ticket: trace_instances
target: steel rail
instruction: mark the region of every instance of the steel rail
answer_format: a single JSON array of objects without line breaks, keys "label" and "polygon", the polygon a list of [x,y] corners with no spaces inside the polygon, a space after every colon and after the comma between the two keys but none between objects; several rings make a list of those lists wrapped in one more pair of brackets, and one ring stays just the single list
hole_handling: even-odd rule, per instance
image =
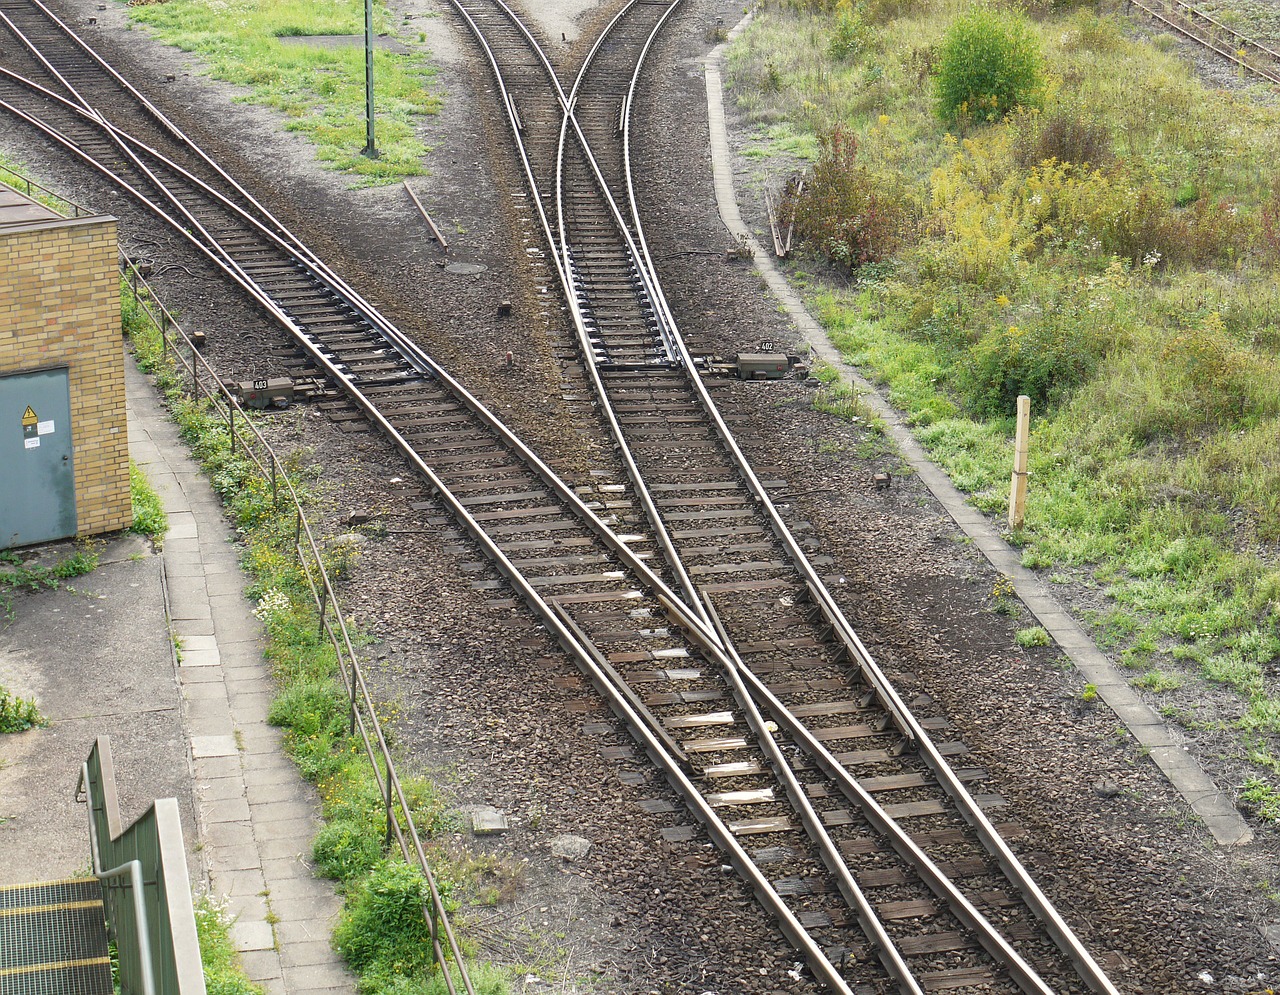
[{"label": "steel rail", "polygon": [[[0,106],[37,128],[126,190],[172,226],[295,336],[321,368],[339,385],[424,476],[451,513],[565,649],[591,679],[617,714],[649,753],[765,907],[775,916],[784,935],[802,953],[817,977],[843,995],[851,993],[837,971],[722,820],[689,779],[680,760],[667,751],[666,745],[598,666],[589,649],[564,622],[557,611],[533,587],[431,468],[349,377],[312,344],[308,335],[260,288],[237,267],[232,266],[155,203],[99,163],[66,136],[2,100]],[[659,600],[677,613],[684,606],[639,559],[634,561],[658,593]],[[582,510],[594,520],[595,516],[583,504]]]},{"label": "steel rail", "polygon": [[[845,901],[854,912],[865,935],[875,949],[882,965],[898,986],[901,995],[925,995],[923,990],[872,904],[854,878],[852,873],[807,795],[804,787],[776,742],[742,676],[745,666],[734,650],[728,633],[708,596],[703,592],[703,606],[725,650],[728,665],[724,668],[735,698],[746,716],[750,726],[800,818],[806,832],[815,842]],[[1036,995],[1054,995],[1046,989]]]},{"label": "steel rail", "polygon": [[704,598],[730,660],[734,679],[751,700],[758,701],[797,746],[816,761],[823,772],[860,811],[875,831],[885,837],[898,855],[917,872],[928,888],[950,908],[960,922],[972,931],[986,951],[1008,971],[1020,988],[1029,995],[1053,995],[1053,991],[1008,941],[959,889],[857,780],[744,662],[735,647],[730,633],[717,614],[709,597],[704,591]]},{"label": "steel rail", "polygon": [[[533,611],[608,700],[614,711],[664,772],[670,782],[760,901],[777,920],[781,931],[802,954],[817,978],[843,995],[851,994],[834,966],[686,774],[680,761],[669,753],[661,739],[598,668],[590,651],[564,623],[553,607],[531,585],[440,478],[349,377],[314,346],[307,335],[254,282],[228,264],[146,196],[97,162],[71,139],[2,100],[0,107],[35,127],[125,189],[173,227],[296,337],[321,368],[339,385],[427,480],[447,508]],[[667,609],[678,616],[687,615],[682,603],[641,560],[634,561]],[[699,621],[686,617],[686,622],[696,629]]]},{"label": "steel rail", "polygon": [[[1137,7],[1183,36],[1220,55],[1244,69],[1272,83],[1280,84],[1280,71],[1252,64],[1238,55],[1236,50],[1231,50],[1217,44],[1213,39],[1196,34],[1194,17],[1187,17],[1186,21],[1191,27],[1184,26],[1142,0],[1129,0]],[[1184,8],[1231,35],[1234,40],[1242,44],[1242,50],[1251,47],[1274,59],[1280,60],[1280,54],[1244,36],[1188,5],[1177,4],[1177,8]]]},{"label": "steel rail", "polygon": [[[192,154],[196,156],[238,195],[285,235],[301,246],[285,225],[276,218],[252,195],[209,156],[170,119],[166,116],[94,49],[40,0],[25,0],[33,7],[38,9],[56,28],[146,111],[154,121]],[[31,48],[30,41],[24,38],[24,44]]]},{"label": "steel rail", "polygon": [[[630,0],[611,21],[597,39],[586,59],[571,91],[561,126],[556,159],[556,210],[561,239],[560,271],[583,361],[618,449],[634,491],[642,506],[689,606],[706,624],[710,621],[699,601],[699,593],[680,556],[657,504],[624,433],[618,414],[609,402],[579,300],[576,271],[572,265],[564,200],[564,171],[570,109],[575,105],[588,67],[605,41],[622,19],[638,4],[640,0]],[[621,214],[607,191],[603,176],[584,137],[578,132],[581,142],[578,150],[588,159],[600,189],[604,193],[616,223],[625,236]],[[628,242],[627,250],[633,264],[642,272],[634,243]],[[664,348],[670,348],[668,331],[663,327]],[[681,0],[675,0],[667,11],[672,10]]]},{"label": "steel rail", "polygon": [[[384,795],[389,833],[393,832],[407,863],[414,853],[428,885],[433,911],[427,914],[433,952],[439,964],[446,960],[434,911],[445,908],[403,790],[370,693],[339,604],[310,522],[303,513],[302,503],[290,477],[285,474],[282,485],[297,514],[297,533],[294,549],[326,632],[334,648],[339,671],[351,705],[351,727],[359,734],[367,757],[381,782],[379,755],[386,771]],[[217,375],[132,263],[127,262],[136,295],[139,284],[160,310],[158,319],[145,299],[138,297],[141,307],[166,344],[171,333],[176,331],[190,351],[193,385],[198,384],[198,371],[201,366],[217,387],[207,395],[217,411],[219,400],[227,412],[233,451],[236,447],[235,413],[238,409],[249,434],[266,452],[270,470],[263,463],[242,430],[240,445],[265,479],[270,479],[274,499],[278,494],[280,484],[276,470],[281,462],[274,450],[241,409]],[[440,918],[456,961],[459,948],[446,911]],[[408,825],[412,851],[391,805],[393,793]],[[475,995],[463,962],[458,961],[464,987],[469,995]],[[307,549],[321,579],[319,590],[307,562]],[[175,342],[172,356],[185,369],[189,368]],[[337,633],[326,615],[326,604],[332,607]],[[367,727],[371,726],[379,749],[376,753]],[[457,995],[451,978],[445,979],[451,995]],[[359,708],[357,689],[368,720]]]},{"label": "steel rail", "polygon": [[[0,99],[0,108],[26,121],[56,142],[79,156],[144,204],[188,239],[196,249],[205,255],[275,318],[287,326],[290,320],[268,297],[251,284],[244,284],[237,273],[223,264],[220,258],[144,195],[96,162],[70,139]],[[423,869],[433,901],[440,910],[450,948],[469,995],[475,995],[466,971],[463,952],[443,911],[445,907],[428,866],[424,862]],[[340,382],[345,381],[354,400],[363,397],[340,372],[333,368],[330,375]],[[407,456],[412,450],[397,432],[398,445]],[[416,830],[412,830],[417,851],[425,862],[425,852],[416,836]],[[454,987],[446,969],[446,985],[452,995]],[[420,469],[425,469],[430,481],[432,475],[419,458]],[[441,497],[452,498],[451,492],[444,490]],[[400,801],[408,812],[407,804],[401,792]],[[318,354],[314,357],[323,364],[324,358]]]},{"label": "steel rail", "polygon": [[[228,264],[243,274],[243,270],[200,220],[177,196],[167,185],[161,182],[124,139],[122,131],[113,124],[71,84],[59,70],[51,64],[45,56],[27,35],[17,27],[4,11],[0,9],[0,19],[72,96],[93,124],[106,134],[123,155],[193,228],[203,236],[205,243],[216,251]],[[21,78],[6,70],[5,75],[11,78]],[[31,0],[40,6],[38,0]],[[173,169],[173,164],[165,162]]]},{"label": "steel rail", "polygon": [[[325,274],[348,294],[355,293],[321,259],[278,218],[162,112],[40,0],[26,0],[33,6],[39,9],[50,22],[146,110],[147,114],[178,141],[187,151],[194,155],[239,197],[241,198],[287,241],[297,255]],[[34,51],[32,44],[21,32],[17,32],[24,45]],[[368,309],[369,305],[361,299],[361,306]]]},{"label": "steel rail", "polygon": [[[1120,995],[1116,988],[986,816],[857,635],[841,608],[795,539],[730,430],[693,365],[692,358],[664,295],[659,294],[658,303],[668,316],[684,361],[684,368],[710,419],[749,489],[802,578],[813,599],[858,664],[861,673],[940,784],[988,851],[1092,991],[1100,995]],[[656,276],[656,269],[644,233],[636,196],[630,151],[631,105],[643,62],[637,64],[629,92],[623,135],[627,196],[645,266]]]},{"label": "steel rail", "polygon": [[[479,526],[476,525],[474,521],[470,521],[470,516],[462,515],[456,515],[467,527],[468,531],[474,531],[479,530]],[[347,386],[348,384],[348,393],[354,394],[352,396],[357,396],[358,392],[351,389],[352,386],[348,379]],[[442,493],[442,495],[448,491],[441,487],[439,481],[436,481],[435,485],[436,489],[440,490]],[[343,376],[335,376],[335,379],[342,380],[344,379]],[[513,117],[515,117],[515,111],[512,110]],[[529,601],[530,598],[526,596],[526,601]],[[497,551],[499,558],[500,556],[500,551]],[[288,320],[286,315],[284,320]],[[401,439],[402,444],[403,443],[403,439]],[[192,241],[196,241],[193,238]],[[470,524],[467,523],[470,522]],[[215,262],[216,264],[216,259]],[[366,413],[367,415],[367,410]],[[509,562],[508,565],[509,567]],[[502,571],[505,572],[507,571]]]},{"label": "steel rail", "polygon": [[[427,480],[455,518],[511,584],[605,696],[618,715],[655,760],[747,882],[778,918],[784,933],[815,964],[826,961],[823,954],[715,812],[692,784],[677,758],[669,754],[663,742],[598,667],[590,651],[563,622],[559,614],[523,576],[494,541],[401,434],[395,429],[347,376],[318,353],[313,357],[320,363]],[[238,274],[150,200],[79,150],[73,141],[1,100],[0,107],[28,122],[121,185],[179,231],[281,323],[290,328],[307,344],[304,336],[268,296],[253,284],[245,285]],[[849,992],[830,963],[828,982],[844,994]],[[670,591],[663,602],[671,606],[680,603]]]},{"label": "steel rail", "polygon": [[[557,207],[560,230],[561,273],[584,360],[584,365],[589,371],[617,443],[623,454],[637,491],[647,495],[649,490],[632,455],[603,385],[577,301],[572,273],[572,262],[564,217],[563,174],[566,140],[571,123],[581,144],[581,151],[589,161],[624,238],[634,247],[593,154],[573,115],[579,91],[590,63],[611,31],[635,4],[633,0],[610,23],[593,47],[563,108],[564,112],[557,158]],[[808,833],[824,854],[824,861],[836,876],[842,892],[863,925],[868,938],[879,951],[886,970],[909,991],[917,990],[906,965],[833,847],[818,819],[806,817],[807,801],[800,791],[796,806]],[[978,935],[983,946],[1008,969],[1022,989],[1034,995],[1052,995],[1051,991],[990,923],[934,867],[933,886],[940,877],[947,885],[936,885],[949,902],[962,912],[960,918]],[[699,632],[705,653],[718,663],[741,694],[735,694],[764,750],[772,741],[763,725],[753,718],[754,709],[745,688],[735,675],[738,667],[726,651],[722,630],[718,632],[698,595],[694,593],[684,607],[698,615],[696,619],[684,618],[684,625]],[[510,110],[513,103],[491,47],[467,12],[456,3],[487,55],[509,113],[513,137],[530,178],[531,187],[539,204],[536,184],[518,120]],[[657,34],[675,7],[674,3],[664,14],[644,44],[643,53],[647,54]],[[655,504],[649,502],[646,507],[655,530],[666,533]],[[632,80],[625,111],[627,125],[635,86],[643,61],[643,54]],[[671,564],[680,575],[687,576],[671,543],[667,549]],[[692,360],[677,333],[677,345],[684,353],[685,369],[694,380]],[[651,271],[646,284],[656,285],[656,274]],[[918,849],[907,858],[911,862],[923,855]],[[666,303],[659,291],[655,298],[665,309]],[[779,776],[791,786],[783,772],[785,765],[778,769]],[[523,31],[530,45],[536,45],[529,32]],[[722,421],[719,428],[723,436],[729,433]],[[667,316],[673,330],[676,326],[668,309]],[[895,836],[906,836],[894,825]],[[627,174],[630,181],[629,153]],[[898,705],[905,712],[905,705]]]},{"label": "steel rail", "polygon": [[[367,320],[415,371],[444,385],[511,451],[531,469],[607,547],[649,587],[673,600],[678,600],[658,574],[632,551],[626,542],[592,511],[571,487],[498,418],[437,363],[323,264],[315,266],[300,258],[304,270]],[[206,254],[215,253],[217,265],[249,293],[296,338],[305,342],[309,356],[332,376],[339,369],[310,335],[257,289],[256,281],[236,263],[206,230],[184,208],[183,215],[206,235],[208,246],[180,224],[173,225]],[[197,188],[218,205],[239,218],[282,251],[293,255],[293,246],[218,191],[144,143],[115,128],[122,140],[157,158],[169,170]],[[86,119],[93,125],[109,129],[113,126],[43,87],[0,67],[0,73],[20,82]],[[106,175],[120,181],[80,149],[72,140],[63,143]],[[144,195],[128,184],[123,184],[132,195],[145,202],[164,219],[173,222]],[[362,410],[376,410],[376,404],[360,394]],[[149,181],[163,188],[161,181],[148,171]],[[4,104],[12,113],[21,114],[15,107]]]},{"label": "steel rail", "polygon": [[[513,99],[496,54],[470,13],[459,0],[450,0],[468,25],[485,55],[507,111],[510,128],[545,238],[557,258],[556,268],[581,348],[590,355],[590,339],[567,262],[568,247],[556,238],[545,208]],[[643,507],[687,604],[697,606],[697,589],[682,563],[653,497],[623,436],[615,412],[606,404],[604,408],[610,422],[634,490]],[[545,54],[522,21],[500,0],[496,2],[536,54],[558,95],[565,121],[569,120],[571,103],[565,94]],[[561,235],[565,232],[559,182],[557,183],[557,206],[559,227]],[[603,387],[593,363],[587,363],[598,390],[603,395]],[[560,144],[563,150],[564,126],[562,122]],[[638,0],[631,0],[626,9],[630,9]]]}]

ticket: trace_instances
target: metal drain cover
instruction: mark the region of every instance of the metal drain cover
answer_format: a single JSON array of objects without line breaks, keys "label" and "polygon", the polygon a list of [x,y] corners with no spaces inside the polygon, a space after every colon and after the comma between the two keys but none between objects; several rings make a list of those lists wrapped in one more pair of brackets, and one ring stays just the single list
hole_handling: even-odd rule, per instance
[{"label": "metal drain cover", "polygon": [[445,267],[446,272],[463,275],[473,275],[481,273],[487,270],[487,266],[479,263],[465,262],[450,262]]}]

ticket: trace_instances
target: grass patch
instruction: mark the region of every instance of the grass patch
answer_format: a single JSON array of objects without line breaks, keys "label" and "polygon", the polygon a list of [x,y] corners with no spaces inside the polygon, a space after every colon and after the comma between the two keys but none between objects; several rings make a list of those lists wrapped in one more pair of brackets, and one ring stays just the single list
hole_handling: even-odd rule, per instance
[{"label": "grass patch", "polygon": [[[317,146],[317,157],[329,167],[353,173],[364,183],[383,183],[422,173],[426,148],[415,135],[418,119],[438,111],[441,99],[431,90],[435,70],[422,52],[395,53],[375,48],[375,105],[379,159],[369,159],[360,154],[365,144],[364,45],[331,47],[290,42],[283,39],[320,35],[363,35],[363,4],[358,0],[274,0],[269,4],[248,0],[169,0],[130,8],[130,18],[151,30],[160,40],[203,57],[211,76],[249,89],[243,100],[275,108],[288,118],[287,130],[299,132]],[[393,20],[384,2],[375,2],[375,31],[394,31]]]},{"label": "grass patch", "polygon": [[[1040,109],[944,122],[939,115],[934,82],[943,39],[967,4],[954,0],[926,4],[877,0],[859,8],[874,28],[842,50],[840,15],[770,1],[728,52],[727,78],[732,95],[755,133],[821,140],[841,128],[856,140],[864,182],[903,207],[897,251],[875,265],[851,268],[852,280],[808,283],[809,304],[842,354],[885,390],[931,456],[981,510],[1002,517],[1007,503],[1015,397],[1033,397],[1027,524],[1017,537],[1025,566],[1097,579],[1109,603],[1097,615],[1098,633],[1153,690],[1172,690],[1177,671],[1231,688],[1241,703],[1239,726],[1279,752],[1280,706],[1262,679],[1279,653],[1280,575],[1280,281],[1280,110],[1243,92],[1207,91],[1175,55],[1128,37],[1124,19],[1091,10],[1038,8],[1026,25],[1045,67]],[[1012,599],[995,597],[995,608],[1013,610]],[[823,255],[821,243],[802,246],[800,252]]]},{"label": "grass patch", "polygon": [[1015,634],[1015,641],[1018,646],[1025,648],[1046,647],[1051,644],[1051,638],[1044,628],[1037,626],[1018,630]]},{"label": "grass patch", "polygon": [[195,900],[194,906],[196,926],[206,987],[208,995],[262,995],[263,989],[251,982],[240,967],[234,944],[230,935],[231,921],[227,918],[224,907],[205,894]]},{"label": "grass patch", "polygon": [[40,565],[26,566],[21,555],[11,551],[0,551],[0,605],[0,610],[7,618],[12,618],[12,602],[14,593],[20,590],[35,591],[57,589],[66,580],[89,573],[96,568],[98,561],[98,546],[90,540],[78,541],[74,553],[49,566]]},{"label": "grass patch", "polygon": [[[380,790],[386,773],[370,765],[360,740],[349,731],[349,705],[340,681],[333,647],[322,635],[306,578],[293,550],[295,515],[290,504],[274,505],[269,485],[242,451],[232,451],[226,424],[203,400],[194,401],[183,393],[181,380],[161,356],[159,334],[139,326],[148,324],[135,298],[122,308],[141,367],[153,371],[183,438],[224,503],[243,543],[243,564],[252,578],[247,594],[258,602],[254,612],[268,630],[267,655],[278,687],[268,720],[284,729],[284,746],[304,777],[318,786],[326,825],[314,839],[313,850],[321,873],[338,881],[347,898],[334,942],[358,974],[363,995],[420,995],[444,980],[440,968],[430,962],[431,949],[423,946],[422,891],[426,883],[419,870],[402,862],[398,850],[384,850],[387,826]],[[454,866],[442,832],[449,824],[445,802],[429,780],[401,774],[401,782],[415,823],[424,840],[440,891],[447,897],[467,874]],[[283,468],[305,505],[317,503],[316,486],[321,467],[298,451],[285,459]],[[507,990],[500,970],[479,965],[476,976],[491,979],[486,995],[500,995]],[[395,708],[387,707],[379,716],[389,726]],[[351,632],[358,645],[368,641],[360,632]]]},{"label": "grass patch", "polygon": [[1249,778],[1242,787],[1240,798],[1257,816],[1269,822],[1280,822],[1280,792],[1268,780]]},{"label": "grass patch", "polygon": [[130,459],[130,480],[133,520],[130,530],[136,534],[145,536],[155,541],[160,541],[168,530],[169,524],[160,499],[139,467]]},{"label": "grass patch", "polygon": [[1157,693],[1175,690],[1183,686],[1183,680],[1179,675],[1156,670],[1149,670],[1133,681],[1135,686]]}]

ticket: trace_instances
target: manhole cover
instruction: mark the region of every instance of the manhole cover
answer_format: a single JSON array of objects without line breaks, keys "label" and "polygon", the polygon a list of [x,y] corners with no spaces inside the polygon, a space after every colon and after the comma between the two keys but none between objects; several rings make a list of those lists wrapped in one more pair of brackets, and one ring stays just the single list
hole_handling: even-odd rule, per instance
[{"label": "manhole cover", "polygon": [[486,271],[487,267],[483,264],[468,262],[451,262],[445,266],[446,272],[463,275],[474,275]]}]

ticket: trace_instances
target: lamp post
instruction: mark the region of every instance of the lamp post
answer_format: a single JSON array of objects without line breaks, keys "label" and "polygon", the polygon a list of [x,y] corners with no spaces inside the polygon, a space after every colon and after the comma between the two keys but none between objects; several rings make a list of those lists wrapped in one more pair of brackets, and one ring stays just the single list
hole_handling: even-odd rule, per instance
[{"label": "lamp post", "polygon": [[375,142],[373,61],[373,23],[372,0],[364,0],[365,30],[365,79],[366,101],[366,144],[361,153],[372,160],[380,157]]}]

